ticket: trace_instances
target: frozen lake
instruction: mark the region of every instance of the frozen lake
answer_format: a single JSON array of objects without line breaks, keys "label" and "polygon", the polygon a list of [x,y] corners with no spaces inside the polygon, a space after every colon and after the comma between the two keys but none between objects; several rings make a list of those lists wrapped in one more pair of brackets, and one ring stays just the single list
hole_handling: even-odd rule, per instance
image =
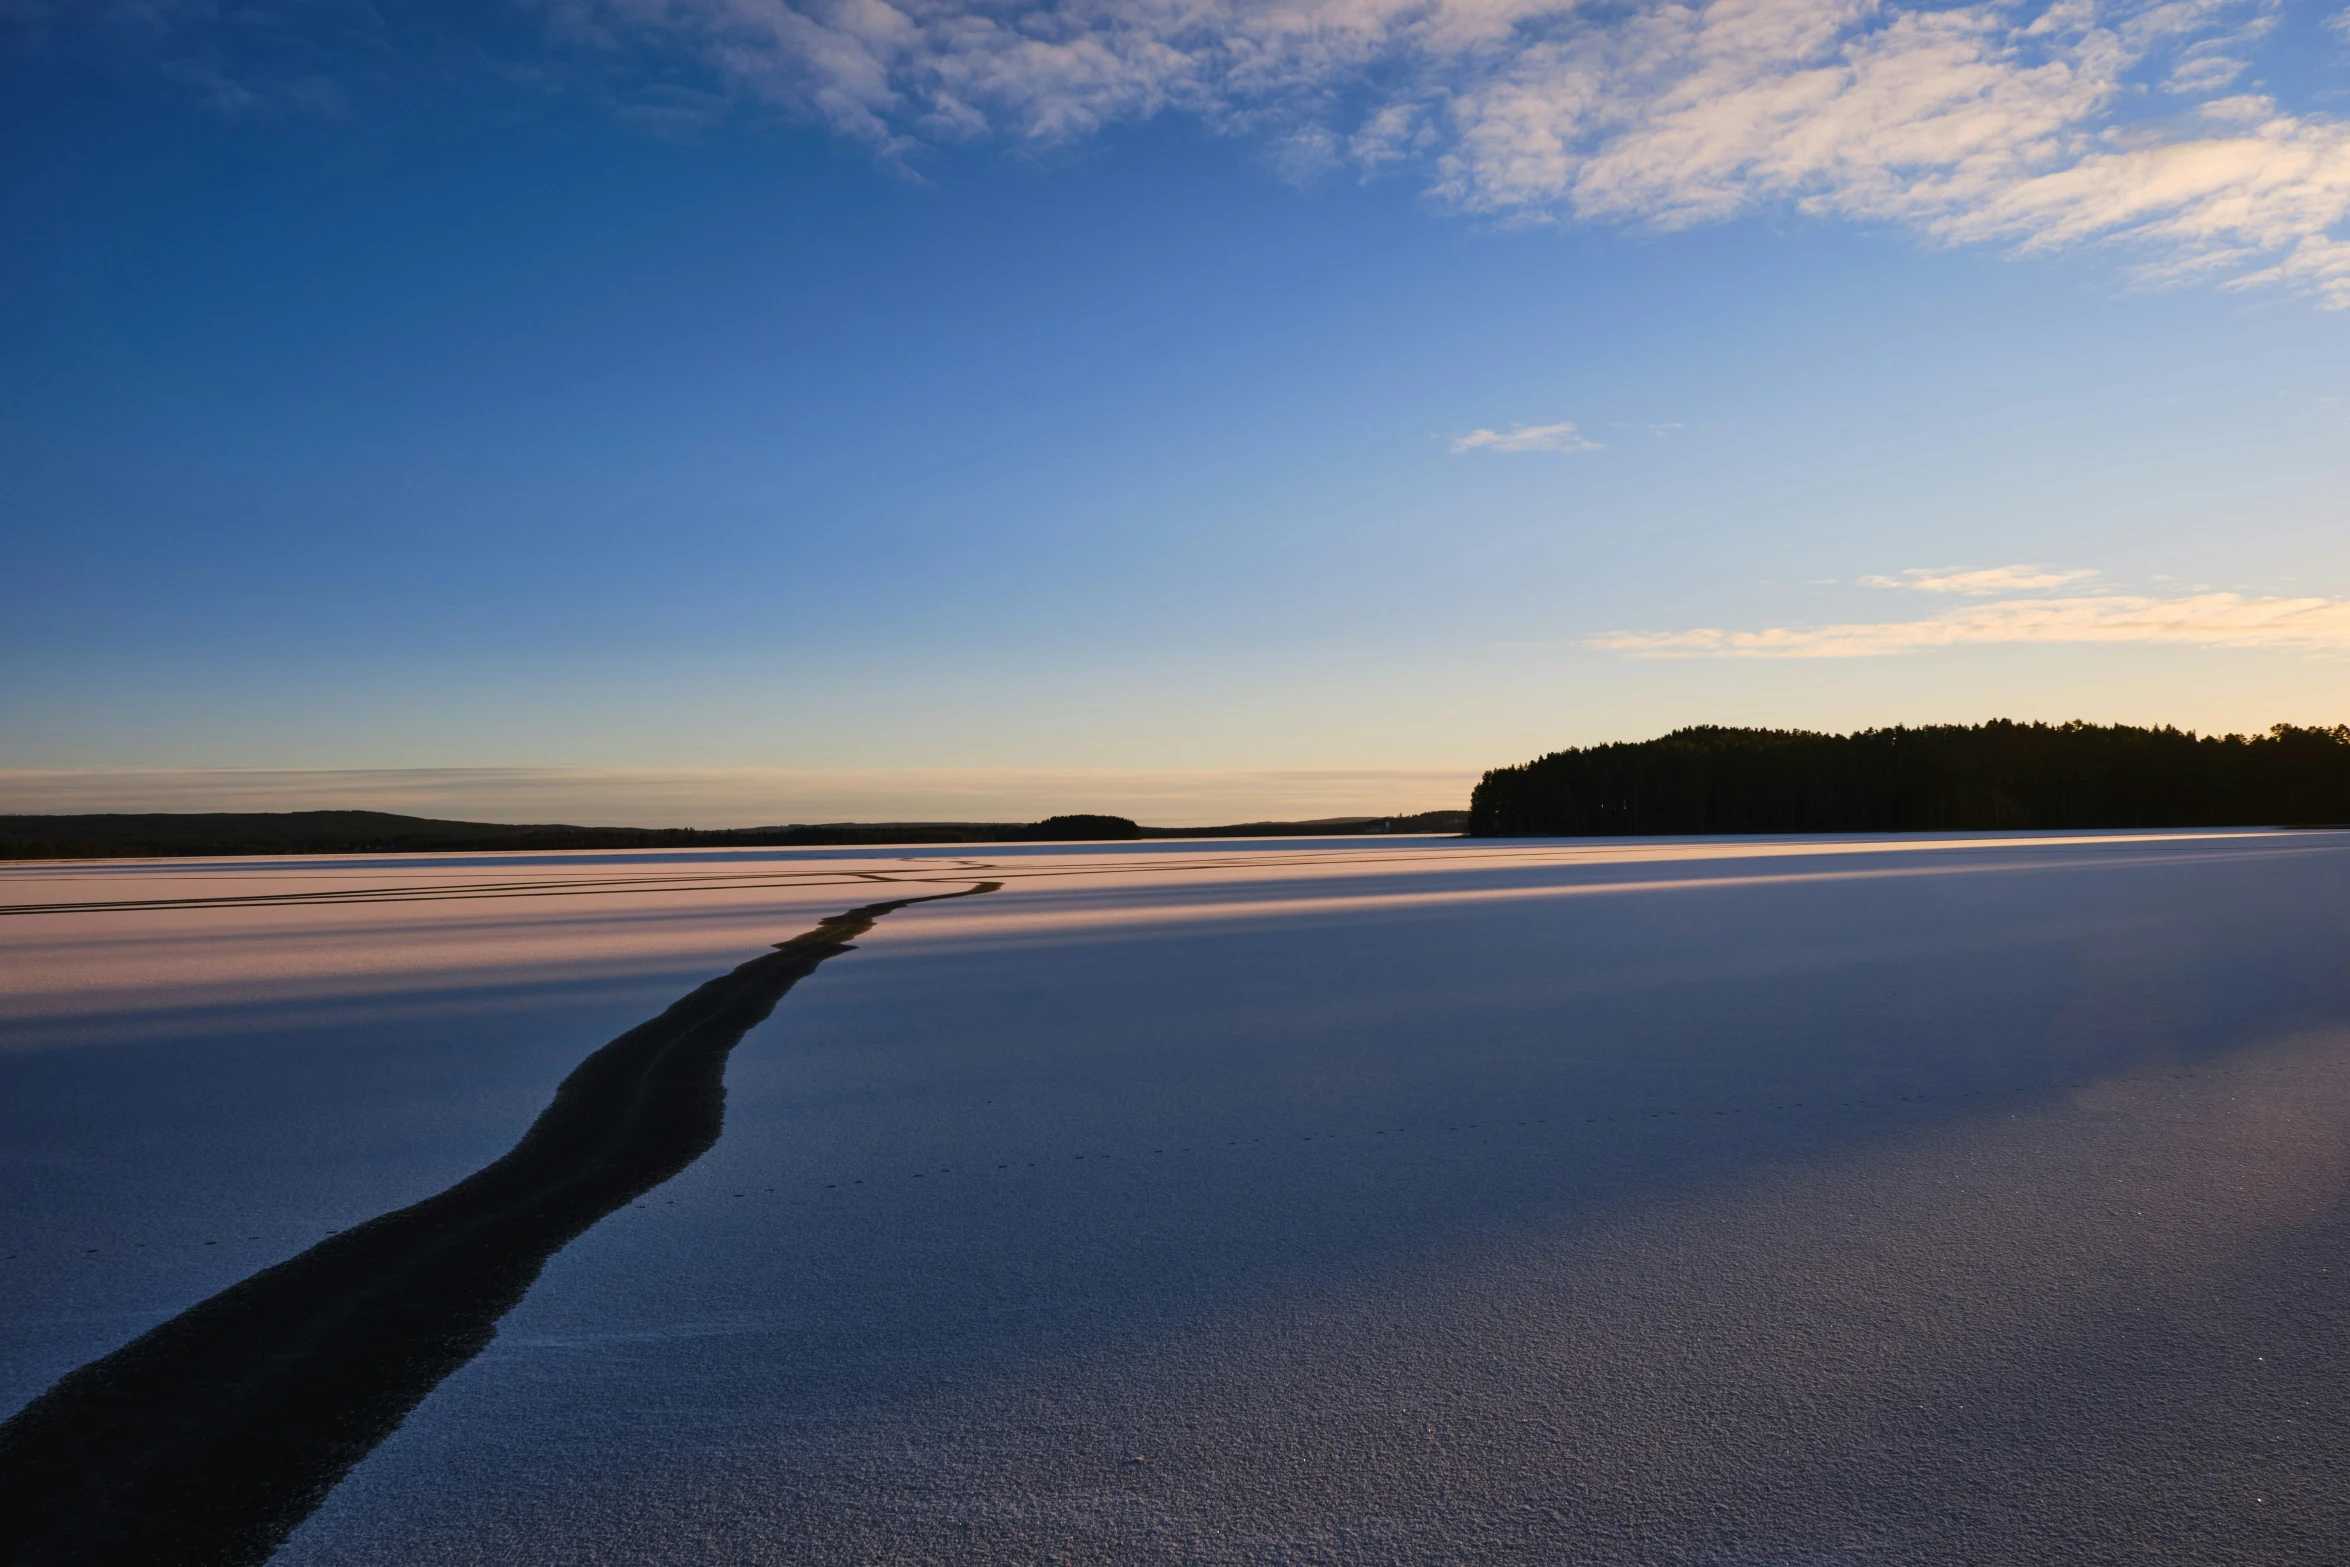
[{"label": "frozen lake", "polygon": [[583,1056],[707,981],[844,908],[999,881],[1001,891],[900,910],[804,981],[732,1053],[724,1134],[709,1154],[557,1254],[487,1351],[445,1380],[283,1547],[285,1564],[951,1562],[2340,1563],[2350,1532],[2350,834],[2264,832],[1794,840],[1351,840],[29,865],[1,869],[0,1073],[0,1409],[14,1411],[69,1371],[332,1233],[444,1189],[508,1150]]}]

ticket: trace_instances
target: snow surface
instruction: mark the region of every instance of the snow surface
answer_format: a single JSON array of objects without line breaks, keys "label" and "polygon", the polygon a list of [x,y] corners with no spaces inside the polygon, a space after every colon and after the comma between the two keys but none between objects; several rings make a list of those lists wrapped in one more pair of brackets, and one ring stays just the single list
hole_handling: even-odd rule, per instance
[{"label": "snow surface", "polygon": [[293,1538],[285,1563],[920,1562],[2338,1562],[2349,1532],[2350,834],[2114,834],[1889,839],[1476,842],[1437,839],[126,863],[0,869],[0,904],[404,890],[405,900],[10,914],[0,946],[0,1408],[321,1234],[437,1190],[506,1149],[579,1057],[713,974],[847,906],[996,878],[1003,892],[901,911],[795,991],[733,1057],[726,1134],[712,1154],[559,1255],[487,1353],[442,1385]]}]

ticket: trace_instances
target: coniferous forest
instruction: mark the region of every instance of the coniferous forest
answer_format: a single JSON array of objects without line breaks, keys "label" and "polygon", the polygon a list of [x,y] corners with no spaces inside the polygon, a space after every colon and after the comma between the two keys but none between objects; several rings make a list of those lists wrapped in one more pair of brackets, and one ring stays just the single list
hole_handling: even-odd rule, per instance
[{"label": "coniferous forest", "polygon": [[1693,726],[1653,740],[1570,749],[1486,773],[1472,795],[1469,832],[1482,836],[1783,833],[2350,824],[2350,726],[2311,729],[2279,724],[2264,736],[2201,736],[2174,728],[1998,722],[1980,724],[1884,728],[1844,734]]}]

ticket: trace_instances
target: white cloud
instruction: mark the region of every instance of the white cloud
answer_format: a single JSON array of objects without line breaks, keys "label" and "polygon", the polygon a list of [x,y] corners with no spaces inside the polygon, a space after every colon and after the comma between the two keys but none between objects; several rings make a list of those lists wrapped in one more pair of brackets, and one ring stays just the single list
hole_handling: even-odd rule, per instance
[{"label": "white cloud", "polygon": [[[995,137],[1050,144],[1170,111],[1263,139],[1284,166],[1417,164],[1439,197],[1468,212],[1517,221],[1592,219],[1686,226],[1773,204],[1821,216],[1903,224],[1945,243],[1999,242],[2026,253],[2095,242],[2131,248],[2144,279],[2291,286],[2350,307],[2350,126],[2255,97],[2221,97],[2277,14],[2273,0],[2034,0],[1927,5],[1884,0],[1643,0],[1600,11],[1562,0],[706,0],[541,0],[575,39],[669,43],[696,57],[737,95],[817,118],[898,158],[931,141]],[[2142,87],[2204,100],[2170,122],[2128,119]]]},{"label": "white cloud", "polygon": [[2211,92],[2231,86],[2248,67],[2248,62],[2216,51],[2192,54],[2175,66],[2164,85],[2170,91],[2184,95]]},{"label": "white cloud", "polygon": [[2001,600],[1963,606],[1920,620],[1774,628],[1752,632],[1705,628],[1674,632],[1610,632],[1588,639],[1589,646],[1639,656],[1712,656],[1778,658],[1872,657],[1967,644],[2028,643],[2133,643],[2300,650],[2350,650],[2350,599],[2249,597],[2222,591],[2170,598],[2115,594]]},{"label": "white cloud", "polygon": [[2061,569],[2043,565],[2012,565],[1974,570],[1927,568],[1907,569],[1897,577],[1871,576],[1858,579],[1860,585],[1984,597],[2005,592],[2022,592],[2058,588],[2096,576],[2098,572],[2088,569]]},{"label": "white cloud", "polygon": [[1506,433],[1480,428],[1454,439],[1449,448],[1450,454],[1457,455],[1479,450],[1506,453],[1538,451],[1555,452],[1584,452],[1602,450],[1604,445],[1582,436],[1572,421],[1537,426],[1515,425]]}]

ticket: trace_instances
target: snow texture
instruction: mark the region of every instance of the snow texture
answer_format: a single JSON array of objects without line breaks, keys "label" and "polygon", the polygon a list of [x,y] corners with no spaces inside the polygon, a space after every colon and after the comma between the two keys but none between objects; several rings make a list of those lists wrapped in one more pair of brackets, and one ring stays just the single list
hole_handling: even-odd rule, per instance
[{"label": "snow texture", "polygon": [[[498,1336],[347,1479],[280,1555],[285,1563],[1256,1562],[1956,1563],[2337,1561],[2350,1529],[2350,1303],[2342,1295],[2350,1170],[2350,834],[2135,833],[1897,839],[1476,842],[1421,839],[39,866],[0,871],[0,903],[306,894],[282,903],[8,915],[0,1063],[0,1408],[323,1233],[432,1193],[506,1150],[579,1058],[704,980],[841,908],[992,878],[1001,893],[903,911],[802,985],[733,1055],[725,1136],[697,1165],[558,1255]],[[389,887],[404,901],[323,902],[315,895]]]}]

